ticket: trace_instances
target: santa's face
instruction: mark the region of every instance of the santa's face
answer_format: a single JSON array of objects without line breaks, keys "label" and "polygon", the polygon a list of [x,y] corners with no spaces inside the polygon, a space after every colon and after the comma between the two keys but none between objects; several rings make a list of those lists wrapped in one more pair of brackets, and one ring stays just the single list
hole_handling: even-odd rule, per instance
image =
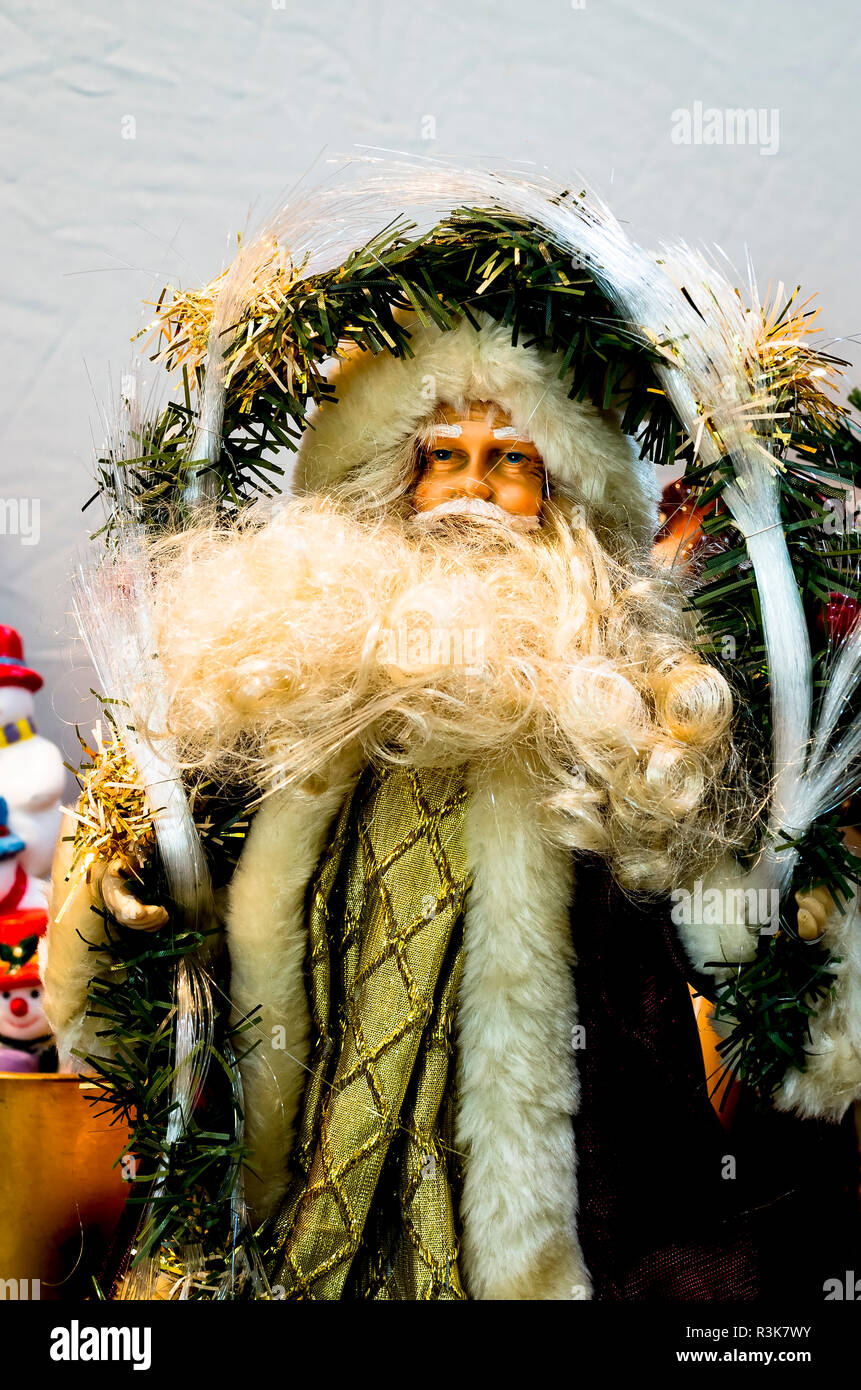
[{"label": "santa's face", "polygon": [[545,484],[544,464],[534,442],[512,428],[510,416],[495,403],[471,402],[465,411],[443,406],[438,420],[428,428],[424,441],[422,473],[414,491],[414,504],[419,513],[442,509],[452,510],[461,502],[490,511],[497,509],[513,517],[537,519],[540,515]]},{"label": "santa's face", "polygon": [[49,1030],[43,1007],[43,990],[41,986],[31,984],[14,988],[4,988],[0,994],[0,1037],[25,1042],[44,1036]]}]

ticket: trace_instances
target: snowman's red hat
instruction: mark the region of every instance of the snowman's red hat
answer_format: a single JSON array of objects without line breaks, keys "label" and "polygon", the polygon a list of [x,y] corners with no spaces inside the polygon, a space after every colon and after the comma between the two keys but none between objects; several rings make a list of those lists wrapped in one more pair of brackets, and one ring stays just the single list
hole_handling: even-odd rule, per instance
[{"label": "snowman's red hat", "polygon": [[39,690],[43,684],[43,678],[25,664],[23,656],[23,645],[19,634],[13,627],[0,624],[0,686],[20,686],[34,692]]},{"label": "snowman's red hat", "polygon": [[37,986],[41,984],[38,959],[38,942],[45,933],[49,916],[43,908],[15,909],[0,918],[0,990]]}]

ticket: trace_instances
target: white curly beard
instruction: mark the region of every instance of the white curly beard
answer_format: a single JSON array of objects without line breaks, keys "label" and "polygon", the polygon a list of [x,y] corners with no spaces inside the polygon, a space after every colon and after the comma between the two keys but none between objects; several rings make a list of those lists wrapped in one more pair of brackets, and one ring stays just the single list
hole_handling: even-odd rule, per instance
[{"label": "white curly beard", "polygon": [[[627,881],[679,882],[673,859],[707,847],[721,832],[716,806],[729,749],[730,696],[722,677],[698,660],[681,594],[646,565],[626,566],[610,557],[587,526],[573,526],[550,504],[538,529],[511,527],[512,516],[489,503],[461,502],[429,514],[436,524],[415,526],[414,516],[365,519],[319,496],[292,499],[267,524],[199,528],[155,544],[148,560],[155,578],[154,636],[164,680],[163,707],[189,773],[249,779],[263,791],[314,776],[342,749],[358,744],[367,760],[437,767],[518,759],[535,778],[536,800],[566,843],[614,856]],[[146,690],[135,720],[147,726]]]}]

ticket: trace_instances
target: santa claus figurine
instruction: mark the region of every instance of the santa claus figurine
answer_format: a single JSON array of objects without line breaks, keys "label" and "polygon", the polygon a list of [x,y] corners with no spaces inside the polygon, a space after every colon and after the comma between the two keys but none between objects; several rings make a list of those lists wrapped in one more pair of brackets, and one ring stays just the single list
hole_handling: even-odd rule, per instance
[{"label": "santa claus figurine", "polygon": [[[839,753],[802,775],[814,726],[823,760],[836,722],[815,726],[813,649],[776,489],[790,397],[819,402],[806,343],[790,371],[760,307],[750,313],[707,262],[681,255],[674,267],[630,244],[598,200],[529,185],[467,175],[402,178],[400,167],[287,226],[194,304],[216,301],[200,412],[174,467],[162,447],[177,425],[127,423],[98,463],[114,523],[108,555],[75,582],[77,619],[123,736],[58,846],[45,987],[61,1058],[89,1058],[125,1115],[134,1092],[134,1149],[161,1155],[150,1201],[109,1295],[389,1301],[752,1300],[786,1295],[816,1300],[835,1271],[857,1268],[857,1158],[848,1107],[861,1095],[861,954],[856,897],[843,913],[787,855],[849,775]],[[697,624],[697,557],[686,549],[718,487],[692,495],[667,568],[653,564],[660,492],[653,463],[673,461],[689,440],[698,467],[732,479],[720,493],[746,545],[723,559],[732,595]],[[724,1065],[792,1115],[737,1106],[731,1144],[710,1100],[688,985],[719,1003],[732,990]],[[366,228],[382,186],[459,209],[416,243],[396,245],[390,273],[375,240],[337,264],[352,224]],[[275,378],[298,450],[290,493],[268,509],[254,475],[236,472],[252,427],[268,439]],[[230,1071],[232,1131],[248,1160],[198,1182],[197,1137],[226,1132],[197,1099],[209,1056]],[[172,366],[196,364],[184,298],[160,321]],[[154,850],[117,824],[117,796],[146,791]],[[749,624],[755,656],[733,664],[714,636]],[[173,1093],[151,1082],[161,1028]],[[736,573],[749,563],[755,587],[739,616]],[[181,949],[171,999],[157,973]],[[217,1039],[243,1030],[234,1063]]]},{"label": "santa claus figurine", "polygon": [[34,717],[34,695],[43,685],[43,677],[25,664],[21,639],[15,628],[0,624],[0,793],[8,803],[12,825],[25,844],[21,863],[28,873],[43,876],[49,872],[61,818],[60,802],[64,792],[65,774],[61,752],[55,745],[37,733]]},{"label": "santa claus figurine", "polygon": [[56,1069],[56,1053],[42,1003],[43,992],[38,963],[38,947],[45,933],[48,919],[44,884],[28,875],[21,862],[26,845],[8,826],[6,801],[0,798],[0,1071],[15,1072],[51,1071]]}]

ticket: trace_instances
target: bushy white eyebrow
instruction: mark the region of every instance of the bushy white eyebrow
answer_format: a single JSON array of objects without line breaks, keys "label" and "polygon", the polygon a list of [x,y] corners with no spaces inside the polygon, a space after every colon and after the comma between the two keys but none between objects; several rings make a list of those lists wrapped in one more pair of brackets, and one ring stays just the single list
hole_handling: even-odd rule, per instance
[{"label": "bushy white eyebrow", "polygon": [[[458,438],[463,434],[462,426],[458,424],[440,423],[432,423],[422,430],[420,436],[422,442],[428,444],[431,440],[439,438]],[[493,438],[499,440],[519,440],[525,443],[531,443],[528,437],[511,426],[495,428],[492,432]]]},{"label": "bushy white eyebrow", "polygon": [[533,443],[527,436],[510,426],[497,428],[493,430],[493,436],[495,439],[506,440],[514,439],[524,443]]}]

